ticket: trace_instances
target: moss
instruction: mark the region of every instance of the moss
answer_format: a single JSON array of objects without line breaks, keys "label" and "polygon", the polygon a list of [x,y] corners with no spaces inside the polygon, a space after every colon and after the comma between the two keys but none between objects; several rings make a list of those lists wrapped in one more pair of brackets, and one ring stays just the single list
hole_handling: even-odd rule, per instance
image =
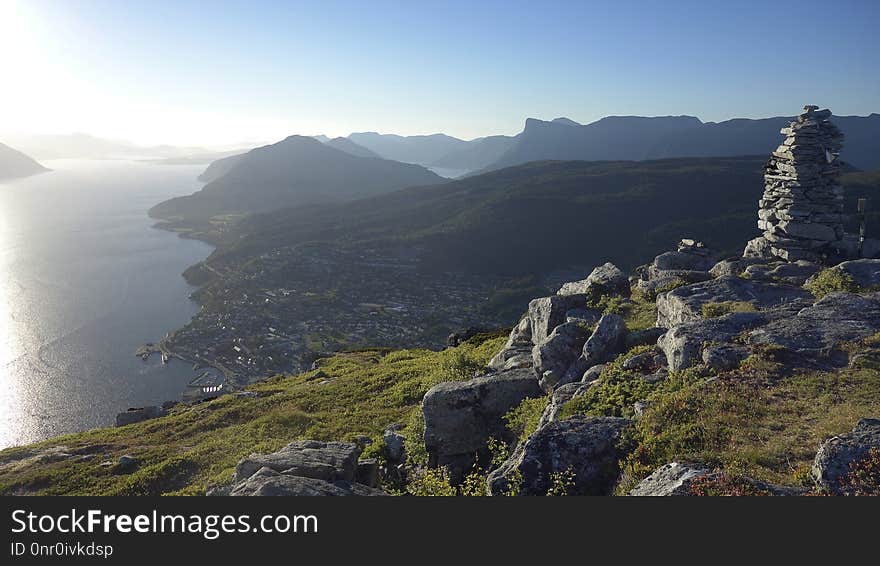
[{"label": "moss", "polygon": [[702,305],[701,310],[702,316],[706,318],[714,318],[726,315],[726,314],[744,312],[756,312],[756,308],[751,302],[743,301],[727,301],[723,302],[709,302]]},{"label": "moss", "polygon": [[[475,338],[456,348],[438,352],[427,350],[368,350],[339,354],[322,360],[321,369],[330,381],[320,386],[313,371],[294,376],[278,376],[247,388],[259,397],[242,398],[229,395],[199,404],[181,406],[165,417],[123,427],[99,429],[60,437],[30,446],[0,451],[0,494],[18,493],[103,495],[110,494],[202,494],[208,485],[228,482],[238,460],[253,452],[271,452],[296,439],[351,440],[363,434],[378,439],[389,423],[406,423],[407,448],[416,459],[425,450],[418,431],[421,399],[429,388],[448,377],[443,367],[457,366],[462,355],[471,363],[483,365],[504,345],[504,336]],[[116,475],[101,462],[117,460],[123,454],[135,456],[142,466],[130,475]],[[52,449],[82,455],[57,461],[40,460],[33,454]]]},{"label": "moss", "polygon": [[821,298],[830,293],[840,291],[851,292],[855,292],[859,291],[859,287],[850,275],[834,267],[825,269],[809,280],[804,286],[810,292],[817,298]]}]

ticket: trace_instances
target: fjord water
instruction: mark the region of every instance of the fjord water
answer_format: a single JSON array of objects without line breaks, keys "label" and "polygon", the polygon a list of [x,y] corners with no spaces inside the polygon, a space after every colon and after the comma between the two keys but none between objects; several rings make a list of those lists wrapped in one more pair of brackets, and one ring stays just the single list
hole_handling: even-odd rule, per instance
[{"label": "fjord water", "polygon": [[161,165],[140,162],[60,160],[43,163],[54,171],[15,181],[0,182],[0,448],[36,441],[53,436],[111,424],[117,411],[178,398],[194,375],[189,365],[176,361],[164,366],[156,355],[145,363],[133,354],[140,344],[157,341],[167,332],[187,323],[198,307],[188,296],[193,290],[180,275],[186,267],[206,257],[212,251],[209,245],[154,228],[146,210],[158,202],[199,189],[197,178],[203,166]]}]

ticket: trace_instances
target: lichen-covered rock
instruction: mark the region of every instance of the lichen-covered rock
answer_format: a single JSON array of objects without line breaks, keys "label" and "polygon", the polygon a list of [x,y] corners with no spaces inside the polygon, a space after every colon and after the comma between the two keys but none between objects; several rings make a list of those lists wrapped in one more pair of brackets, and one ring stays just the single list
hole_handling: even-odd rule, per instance
[{"label": "lichen-covered rock", "polygon": [[658,317],[656,326],[670,328],[683,323],[702,319],[702,306],[709,303],[748,302],[760,310],[773,308],[797,301],[808,301],[813,298],[807,291],[799,287],[724,276],[713,280],[681,287],[658,296],[657,301]]},{"label": "lichen-covered rock", "polygon": [[623,431],[631,422],[625,419],[613,417],[590,417],[576,416],[566,420],[552,422],[537,431],[526,442],[519,445],[512,456],[488,477],[489,492],[494,496],[511,492],[521,495],[546,495],[560,474],[569,474],[573,475],[569,495],[608,495],[612,493],[620,472],[619,463],[626,455],[627,448],[622,440]]},{"label": "lichen-covered rock", "polygon": [[586,279],[578,281],[565,283],[558,291],[558,295],[586,295],[592,298],[596,298],[603,295],[615,295],[628,296],[630,292],[629,278],[618,268],[610,262],[595,268]]},{"label": "lichen-covered rock", "polygon": [[337,480],[354,481],[361,449],[357,444],[344,442],[324,442],[312,440],[294,441],[272,454],[253,454],[239,461],[235,469],[234,483],[238,483],[249,477],[263,467],[290,475],[311,478],[333,482]]},{"label": "lichen-covered rock", "polygon": [[498,371],[532,366],[532,352],[533,344],[532,340],[531,319],[526,314],[512,330],[504,347],[489,361],[488,368]]},{"label": "lichen-covered rock", "polygon": [[582,353],[571,365],[563,377],[555,386],[573,382],[580,381],[585,372],[594,366],[613,360],[616,356],[622,353],[626,343],[627,331],[623,318],[615,314],[605,314],[600,320],[590,337],[584,345]]},{"label": "lichen-covered rock", "polygon": [[857,423],[852,432],[833,437],[827,440],[820,446],[811,469],[812,477],[820,488],[835,495],[855,495],[855,487],[852,482],[847,480],[853,465],[866,457],[871,449],[880,450],[880,419],[873,419],[862,419]]},{"label": "lichen-covered rock", "polygon": [[642,481],[627,494],[631,496],[692,496],[691,488],[694,480],[710,477],[717,475],[713,471],[698,464],[691,464],[675,462],[671,462],[660,467]]},{"label": "lichen-covered rock", "polygon": [[720,371],[727,371],[737,368],[743,360],[747,358],[751,352],[749,348],[736,344],[727,343],[723,344],[709,344],[704,346],[702,353],[702,362],[708,367]]},{"label": "lichen-covered rock", "polygon": [[574,361],[581,355],[584,345],[591,333],[589,329],[579,322],[566,322],[555,328],[545,341],[533,347],[533,364],[537,374],[540,378],[540,386],[546,391],[551,391],[560,381]]},{"label": "lichen-covered rock", "polygon": [[386,494],[381,490],[358,483],[342,480],[330,481],[281,473],[268,467],[264,467],[234,486],[228,494],[232,496],[381,496]]},{"label": "lichen-covered rock", "polygon": [[563,385],[555,389],[552,394],[547,406],[542,414],[538,424],[537,429],[541,429],[548,424],[557,420],[562,409],[565,404],[572,399],[581,396],[592,384],[590,383],[576,382]]},{"label": "lichen-covered rock", "polygon": [[556,327],[566,322],[566,313],[574,309],[587,308],[587,296],[582,294],[574,295],[556,295],[535,299],[529,303],[528,314],[530,324],[532,344],[535,345],[543,343]]},{"label": "lichen-covered rock", "polygon": [[838,292],[827,295],[813,305],[799,310],[795,316],[779,317],[762,327],[751,331],[746,338],[749,345],[775,345],[795,354],[800,358],[807,357],[827,360],[837,363],[846,363],[846,357],[841,353],[834,351],[841,342],[863,338],[880,331],[880,292],[866,296]]},{"label": "lichen-covered rock", "polygon": [[733,338],[743,332],[767,323],[767,316],[763,313],[744,312],[731,314],[716,318],[698,320],[681,324],[667,331],[658,341],[658,345],[666,355],[668,370],[675,371],[685,369],[702,362],[703,348],[708,344],[718,344],[730,342]]},{"label": "lichen-covered rock", "polygon": [[859,287],[865,289],[876,289],[880,284],[880,260],[876,259],[860,259],[858,260],[848,261],[838,264],[835,268],[852,278]]},{"label": "lichen-covered rock", "polygon": [[447,382],[436,385],[427,392],[422,404],[425,426],[424,439],[430,466],[449,466],[454,478],[469,469],[477,456],[481,458],[488,456],[486,443],[490,437],[512,442],[512,436],[502,417],[525,399],[544,395],[533,372],[529,369],[514,369],[459,382]]}]

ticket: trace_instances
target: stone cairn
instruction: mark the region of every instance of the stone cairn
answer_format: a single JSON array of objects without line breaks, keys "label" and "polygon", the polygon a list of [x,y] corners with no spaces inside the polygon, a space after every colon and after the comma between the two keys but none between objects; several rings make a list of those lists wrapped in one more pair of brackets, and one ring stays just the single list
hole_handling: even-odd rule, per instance
[{"label": "stone cairn", "polygon": [[838,158],[844,136],[830,120],[832,111],[808,104],[801,115],[780,131],[787,138],[772,154],[764,169],[765,190],[759,203],[758,226],[765,233],[747,244],[744,255],[748,257],[778,258],[788,261],[807,260],[817,262],[837,253],[844,237],[843,189],[839,182],[840,162]]}]

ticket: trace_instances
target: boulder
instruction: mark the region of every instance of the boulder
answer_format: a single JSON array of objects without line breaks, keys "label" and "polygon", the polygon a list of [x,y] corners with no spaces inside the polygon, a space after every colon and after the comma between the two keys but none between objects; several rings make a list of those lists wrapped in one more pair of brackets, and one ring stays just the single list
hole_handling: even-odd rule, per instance
[{"label": "boulder", "polygon": [[576,416],[566,420],[552,422],[537,431],[526,442],[519,445],[511,457],[496,470],[491,473],[487,481],[489,492],[493,495],[501,495],[512,491],[520,495],[545,495],[553,485],[555,475],[562,473],[573,473],[573,483],[569,495],[611,495],[619,475],[619,463],[625,456],[627,451],[621,438],[624,430],[630,423],[627,419],[612,417],[590,417]]},{"label": "boulder", "polygon": [[390,464],[397,464],[402,463],[406,460],[405,440],[405,436],[399,432],[400,425],[393,425],[386,428],[383,434],[383,441],[386,447],[386,455]]},{"label": "boulder", "polygon": [[660,467],[642,481],[627,494],[631,496],[691,496],[700,494],[694,491],[700,482],[715,483],[714,489],[728,495],[755,495],[784,496],[802,495],[807,490],[772,484],[746,477],[730,477],[721,472],[711,470],[699,464],[673,462]]},{"label": "boulder", "polygon": [[556,294],[563,295],[586,295],[594,299],[604,295],[611,295],[628,296],[630,292],[629,278],[618,268],[610,262],[595,268],[586,279],[574,282],[565,283]]},{"label": "boulder", "polygon": [[799,287],[743,279],[735,277],[724,276],[713,280],[681,287],[658,296],[657,300],[658,318],[656,326],[670,328],[682,323],[702,319],[702,306],[708,303],[739,302],[748,302],[761,311],[797,301],[803,302],[811,300],[811,295],[805,290]]},{"label": "boulder", "polygon": [[[582,353],[570,366],[561,379],[554,386],[581,381],[585,372],[595,365],[613,360],[618,355],[622,352],[626,342],[627,330],[621,316],[614,314],[603,315],[590,337],[584,345]],[[550,381],[542,377],[542,386],[548,385]]]},{"label": "boulder", "polygon": [[752,265],[763,263],[765,260],[761,258],[754,258],[745,257],[741,258],[730,258],[722,260],[715,264],[709,271],[711,277],[738,276],[742,275],[746,268]]},{"label": "boulder", "polygon": [[712,267],[713,263],[706,255],[692,253],[680,251],[669,251],[656,256],[648,270],[653,272],[670,271],[701,271],[706,272]]},{"label": "boulder", "polygon": [[577,382],[563,385],[554,390],[547,406],[541,416],[537,429],[541,429],[548,424],[557,420],[562,408],[568,401],[581,395],[593,384]]},{"label": "boulder", "polygon": [[675,462],[671,462],[660,467],[642,481],[627,494],[631,496],[692,496],[691,487],[694,480],[718,476],[713,471],[698,464],[691,464]]},{"label": "boulder", "polygon": [[381,490],[361,484],[343,480],[327,481],[319,479],[286,474],[281,473],[269,467],[264,467],[234,486],[228,494],[232,496],[376,496],[386,495]]},{"label": "boulder", "polygon": [[566,321],[566,313],[574,309],[587,308],[587,296],[582,294],[556,295],[535,299],[529,303],[528,316],[530,320],[531,336],[533,345],[542,344],[555,328]]},{"label": "boulder", "polygon": [[654,327],[633,332],[629,332],[626,339],[625,348],[626,351],[638,346],[656,344],[658,340],[667,330],[666,328]]},{"label": "boulder", "polygon": [[454,331],[448,335],[446,342],[447,347],[457,347],[471,338],[480,334],[490,331],[491,330],[480,326],[472,326]]},{"label": "boulder", "polygon": [[266,468],[288,475],[310,478],[332,482],[338,480],[355,481],[358,458],[362,450],[357,444],[344,442],[324,442],[311,440],[293,442],[271,454],[253,454],[239,461],[236,467],[233,483],[237,484],[248,478],[262,468]]},{"label": "boulder", "polygon": [[541,344],[534,346],[532,354],[534,367],[538,376],[540,376],[540,386],[546,391],[551,391],[562,378],[575,360],[581,355],[584,345],[591,333],[589,329],[581,322],[566,322],[555,328],[548,338]]},{"label": "boulder", "polygon": [[601,376],[602,371],[606,368],[606,364],[599,364],[590,368],[584,372],[581,378],[581,383],[589,384],[594,382],[598,380]]},{"label": "boulder", "polygon": [[860,259],[858,260],[848,261],[838,264],[836,268],[851,277],[860,288],[867,289],[876,289],[880,284],[880,260],[876,259]]},{"label": "boulder", "polygon": [[531,367],[532,363],[532,352],[533,344],[532,340],[531,321],[530,317],[526,314],[512,330],[504,347],[489,361],[488,368],[498,371],[502,371],[508,369],[527,367]]},{"label": "boulder", "polygon": [[666,332],[658,341],[658,345],[665,355],[669,371],[677,371],[688,368],[699,363],[703,360],[703,348],[708,344],[721,344],[729,342],[736,336],[743,332],[760,326],[767,323],[767,315],[763,313],[744,312],[731,314],[711,319],[702,319],[681,324]]},{"label": "boulder", "polygon": [[795,316],[778,317],[765,326],[751,331],[746,338],[749,345],[773,345],[781,347],[793,354],[792,360],[806,358],[823,359],[838,364],[846,363],[846,356],[836,350],[841,342],[855,340],[869,336],[880,331],[880,292],[865,296],[855,294],[838,292],[828,294],[814,304],[798,311]]},{"label": "boulder", "polygon": [[467,471],[477,458],[481,460],[488,456],[486,443],[490,437],[512,442],[512,436],[503,419],[505,414],[525,399],[544,395],[532,370],[526,369],[514,369],[459,382],[447,382],[436,385],[427,392],[422,404],[425,426],[424,439],[430,466],[449,466],[454,478]]},{"label": "boulder", "polygon": [[[820,488],[829,493],[837,495],[854,495],[857,491],[856,487],[847,480],[853,465],[864,459],[872,449],[880,451],[880,419],[860,419],[851,432],[830,438],[821,445],[814,460],[811,471],[812,477]],[[880,485],[874,488],[880,490]]]},{"label": "boulder", "polygon": [[702,353],[702,362],[708,367],[720,371],[728,371],[739,367],[740,363],[748,357],[751,353],[750,349],[741,345],[728,343],[724,344],[709,344],[704,347]]}]

